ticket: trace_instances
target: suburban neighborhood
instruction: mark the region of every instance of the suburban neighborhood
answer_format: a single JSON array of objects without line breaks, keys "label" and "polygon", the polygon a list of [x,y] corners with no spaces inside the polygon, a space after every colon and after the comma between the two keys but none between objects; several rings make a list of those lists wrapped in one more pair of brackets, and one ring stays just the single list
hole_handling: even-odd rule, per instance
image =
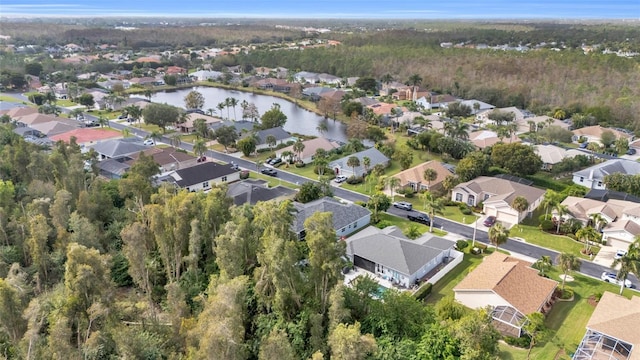
[{"label": "suburban neighborhood", "polygon": [[[143,344],[135,331],[149,335],[148,348],[161,346],[155,333],[171,331],[172,346],[189,348],[194,355],[211,339],[224,338],[225,347],[212,358],[275,358],[279,346],[314,360],[343,340],[365,348],[358,359],[404,358],[394,340],[411,339],[412,353],[438,348],[437,335],[456,353],[413,358],[482,359],[640,359],[640,281],[640,143],[635,132],[598,119],[599,113],[563,106],[541,109],[492,105],[490,99],[430,85],[425,75],[349,74],[280,66],[289,62],[249,61],[260,45],[132,50],[107,42],[86,47],[67,42],[27,51],[46,56],[65,70],[46,71],[40,63],[23,61],[38,72],[2,86],[0,112],[0,304],[12,311],[0,312],[1,350],[13,354],[39,344],[37,358],[54,335],[86,354],[109,343],[96,327],[113,320],[125,336]],[[314,35],[281,43],[270,52],[336,51],[342,42]],[[26,49],[3,40],[0,49],[17,57]],[[248,333],[242,310],[260,314]],[[333,331],[353,331],[354,338],[332,338]],[[76,300],[57,309],[60,293]],[[465,338],[486,339],[490,345],[467,344]],[[235,348],[247,335],[261,340]],[[122,306],[119,313],[107,310],[109,302]],[[132,354],[123,358],[167,358]]]}]

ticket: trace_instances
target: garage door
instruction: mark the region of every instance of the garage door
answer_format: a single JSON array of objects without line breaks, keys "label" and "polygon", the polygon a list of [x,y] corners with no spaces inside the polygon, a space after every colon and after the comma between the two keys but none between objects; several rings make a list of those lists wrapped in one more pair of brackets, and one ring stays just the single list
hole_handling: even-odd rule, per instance
[{"label": "garage door", "polygon": [[496,216],[497,220],[505,224],[506,225],[514,225],[518,223],[518,220],[517,215],[515,215],[508,213],[498,211]]},{"label": "garage door", "polygon": [[615,238],[611,237],[607,238],[607,246],[609,246],[616,250],[620,249],[624,250],[628,249],[629,245],[629,242],[620,240]]},{"label": "garage door", "polygon": [[355,266],[366,270],[370,272],[375,273],[375,263],[364,258],[354,255],[354,264]]}]

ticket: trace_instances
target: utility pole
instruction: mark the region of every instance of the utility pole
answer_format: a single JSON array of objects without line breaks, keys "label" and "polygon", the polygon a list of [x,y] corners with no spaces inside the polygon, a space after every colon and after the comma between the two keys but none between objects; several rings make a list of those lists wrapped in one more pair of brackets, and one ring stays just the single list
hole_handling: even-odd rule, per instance
[{"label": "utility pole", "polygon": [[472,243],[472,250],[474,246],[475,247],[476,234],[477,230],[477,222],[478,218],[476,216],[476,220],[474,222],[474,227]]}]

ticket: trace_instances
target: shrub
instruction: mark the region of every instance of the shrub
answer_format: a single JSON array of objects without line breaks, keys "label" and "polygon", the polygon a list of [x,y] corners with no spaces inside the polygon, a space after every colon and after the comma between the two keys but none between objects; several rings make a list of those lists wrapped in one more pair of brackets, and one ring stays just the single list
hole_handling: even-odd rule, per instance
[{"label": "shrub", "polygon": [[432,289],[432,284],[430,283],[425,283],[414,293],[414,297],[418,300],[421,301],[423,300],[431,293]]},{"label": "shrub", "polygon": [[530,346],[530,342],[531,340],[527,333],[522,335],[522,336],[518,338],[509,336],[504,336],[504,341],[508,344],[512,346],[523,348],[527,348]]},{"label": "shrub", "polygon": [[363,182],[363,178],[362,177],[350,176],[346,181],[347,183],[352,185],[356,184],[360,184]]},{"label": "shrub", "polygon": [[268,148],[260,148],[262,149],[257,149],[256,152],[259,153],[265,153],[273,151],[272,149]]},{"label": "shrub", "polygon": [[354,203],[357,205],[359,205],[363,207],[366,207],[367,205],[367,203],[363,201],[355,201]]},{"label": "shrub", "polygon": [[550,214],[542,214],[544,215],[540,215],[538,221],[539,219],[539,223],[541,223],[545,220],[549,220],[549,222],[552,218],[552,215]]},{"label": "shrub", "polygon": [[301,161],[297,161],[295,164],[296,169],[297,168],[300,168],[305,167],[305,163]]},{"label": "shrub", "polygon": [[[328,167],[325,167],[324,170],[324,176],[336,177],[332,169]],[[315,166],[314,165],[314,170],[313,170],[316,175],[318,175],[318,171],[319,167]]]},{"label": "shrub", "polygon": [[247,179],[249,178],[250,172],[247,170],[242,170],[239,175],[239,178],[242,179]]},{"label": "shrub", "polygon": [[458,250],[462,250],[468,247],[469,245],[469,243],[465,240],[458,240],[456,243],[456,249]]},{"label": "shrub", "polygon": [[540,228],[544,231],[548,231],[552,230],[556,227],[554,224],[551,220],[544,220],[540,222]]},{"label": "shrub", "polygon": [[280,163],[273,165],[273,167],[278,168],[284,165],[286,163],[284,162],[280,162]]},{"label": "shrub", "polygon": [[414,193],[412,192],[407,192],[407,193],[403,195],[407,198],[412,198],[414,197]]},{"label": "shrub", "polygon": [[475,247],[476,247],[483,250],[484,251],[489,247],[485,244],[481,244],[483,243],[476,242],[474,246]]},{"label": "shrub", "polygon": [[382,220],[375,224],[376,227],[380,229],[383,229],[389,226],[390,226],[394,225],[390,222],[386,220]]}]

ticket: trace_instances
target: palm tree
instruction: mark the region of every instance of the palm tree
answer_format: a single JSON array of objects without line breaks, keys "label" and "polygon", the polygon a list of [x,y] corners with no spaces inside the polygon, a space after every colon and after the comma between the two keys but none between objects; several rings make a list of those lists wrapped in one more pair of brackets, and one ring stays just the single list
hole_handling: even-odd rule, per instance
[{"label": "palm tree", "polygon": [[490,241],[495,247],[497,252],[499,245],[506,243],[508,239],[509,235],[509,230],[505,228],[502,224],[498,222],[490,228],[488,232],[488,236]]},{"label": "palm tree", "polygon": [[237,99],[232,97],[228,99],[229,101],[228,106],[230,106],[233,108],[234,112],[234,121],[238,120],[237,119],[236,114],[236,107],[238,104],[239,103]]},{"label": "palm tree", "polygon": [[[319,157],[315,156],[313,160],[313,164],[319,177],[324,176],[326,168],[329,162],[327,158],[323,157]],[[284,157],[284,152],[283,155]]]},{"label": "palm tree", "polygon": [[323,137],[328,130],[328,128],[326,120],[322,120],[316,128],[316,129]]},{"label": "palm tree", "polygon": [[98,122],[101,128],[105,126],[105,125],[109,125],[109,123],[108,119],[101,115],[98,118]]},{"label": "palm tree", "polygon": [[297,161],[302,161],[301,157],[301,153],[304,151],[305,145],[301,140],[302,139],[298,139],[293,145],[292,148],[295,153],[296,153],[297,157]]},{"label": "palm tree", "polygon": [[364,156],[362,160],[363,165],[365,173],[369,174],[368,173],[370,169],[371,164],[371,160],[369,157],[365,156]]},{"label": "palm tree", "polygon": [[557,229],[556,233],[558,234],[560,229],[560,226],[563,221],[563,216],[567,214],[568,214],[568,207],[559,203],[557,204],[556,204],[554,208],[557,213],[558,218],[557,221]]},{"label": "palm tree", "polygon": [[193,150],[195,154],[196,154],[198,158],[202,158],[204,154],[205,154],[207,150],[207,146],[205,141],[201,139],[200,140],[196,140],[193,145]]},{"label": "palm tree", "polygon": [[161,138],[162,140],[162,134],[160,133],[156,130],[152,131],[146,138],[148,138],[152,139],[156,142],[158,142]]},{"label": "palm tree", "polygon": [[75,120],[78,120],[79,116],[83,114],[83,110],[80,108],[76,108],[72,110],[71,110],[69,114],[69,116],[75,118]]},{"label": "palm tree", "polygon": [[256,166],[256,170],[258,171],[263,164],[264,162],[260,160],[259,160],[255,162]]},{"label": "palm tree", "polygon": [[356,167],[360,166],[360,160],[358,157],[354,156],[350,156],[347,160],[347,164],[345,164],[353,169],[353,176],[356,177]]},{"label": "palm tree", "polygon": [[551,258],[548,256],[543,256],[545,255],[542,256],[531,266],[535,269],[539,270],[540,273],[543,277],[545,274],[545,272],[550,270],[553,264]]},{"label": "palm tree", "polygon": [[381,82],[388,85],[390,83],[394,80],[392,76],[393,75],[391,75],[387,73],[381,77]]},{"label": "palm tree", "polygon": [[230,112],[229,108],[231,107],[232,98],[230,97],[229,97],[225,99],[224,103],[226,108],[227,108],[227,112],[228,114],[227,118],[230,119]]},{"label": "palm tree", "polygon": [[206,114],[210,116],[213,116],[215,114],[216,110],[213,108],[209,108],[206,110]]},{"label": "palm tree", "polygon": [[433,232],[433,225],[436,214],[442,214],[443,205],[442,201],[434,196],[429,192],[425,192],[425,194],[429,194],[426,199],[425,204],[425,210],[429,216],[430,220],[430,224],[429,232]]},{"label": "palm tree", "polygon": [[242,111],[242,120],[244,120],[246,119],[246,115],[248,107],[249,107],[249,103],[245,100],[243,100],[240,104]]},{"label": "palm tree", "polygon": [[151,101],[151,98],[153,94],[153,91],[151,89],[147,88],[148,89],[145,89],[143,93],[144,95],[148,100],[149,101]]},{"label": "palm tree", "polygon": [[590,215],[589,216],[591,225],[597,229],[600,233],[607,224],[609,222],[599,213],[594,213]]},{"label": "palm tree", "polygon": [[396,177],[389,177],[386,179],[386,183],[389,188],[391,194],[392,202],[394,199],[394,191],[400,184],[400,179]]},{"label": "palm tree", "polygon": [[128,127],[124,127],[126,128],[123,128],[122,132],[123,138],[127,138],[131,136],[131,131]]},{"label": "palm tree", "polygon": [[581,261],[573,254],[564,252],[560,253],[556,259],[556,261],[562,270],[564,275],[562,279],[562,285],[561,289],[564,293],[564,287],[566,278],[569,271],[578,271],[581,265]]},{"label": "palm tree", "polygon": [[517,196],[513,201],[511,205],[512,208],[519,212],[519,219],[521,215],[521,214],[529,208],[529,204],[527,200],[527,199],[522,196]]},{"label": "palm tree", "polygon": [[638,274],[640,273],[640,258],[638,258],[635,243],[632,243],[629,247],[629,249],[626,254],[621,257],[614,260],[611,266],[614,268],[620,266],[616,277],[621,283],[620,291],[620,295],[622,295],[625,283],[629,273]]},{"label": "palm tree", "polygon": [[269,146],[270,150],[270,152],[275,145],[276,145],[277,141],[276,137],[273,135],[267,135],[265,139],[266,144]]},{"label": "palm tree", "polygon": [[541,206],[543,206],[545,210],[545,219],[547,218],[549,211],[549,209],[553,209],[554,208],[558,205],[561,194],[560,194],[553,190],[549,189],[547,189],[544,195],[544,197],[541,203]]},{"label": "palm tree", "polygon": [[423,173],[423,176],[424,178],[427,182],[427,189],[431,190],[430,189],[430,183],[436,179],[438,174],[437,173],[434,169],[430,168],[426,168]]},{"label": "palm tree", "polygon": [[585,241],[585,247],[584,251],[588,256],[590,249],[592,242],[596,241],[600,238],[600,234],[597,230],[590,226],[585,227],[580,229],[576,232],[575,236],[580,240]]},{"label": "palm tree", "polygon": [[220,112],[222,115],[222,111],[226,106],[225,102],[220,102],[217,106],[217,108]]},{"label": "palm tree", "polygon": [[181,137],[182,136],[178,134],[171,137],[171,145],[175,148],[181,147],[180,146],[182,142]]}]

